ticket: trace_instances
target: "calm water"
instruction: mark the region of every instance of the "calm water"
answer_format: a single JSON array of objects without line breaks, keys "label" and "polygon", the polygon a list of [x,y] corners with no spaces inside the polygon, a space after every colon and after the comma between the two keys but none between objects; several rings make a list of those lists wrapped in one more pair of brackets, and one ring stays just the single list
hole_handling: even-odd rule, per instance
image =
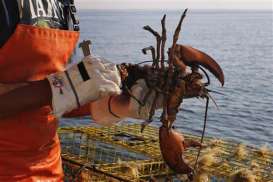
[{"label": "calm water", "polygon": [[[209,111],[207,130],[206,135],[238,140],[248,144],[258,145],[267,144],[272,148],[273,146],[273,37],[272,12],[233,12],[189,11],[182,28],[182,33],[179,42],[190,45],[206,52],[216,59],[224,70],[226,81],[225,87],[221,88],[219,83],[213,78],[211,88],[224,93],[224,96],[216,95],[214,96],[221,110],[217,110],[212,104]],[[93,53],[101,55],[116,63],[127,62],[137,63],[146,60],[150,60],[150,58],[141,54],[141,48],[154,45],[155,41],[153,37],[141,28],[145,25],[150,25],[160,31],[160,20],[165,12],[167,15],[167,29],[170,39],[181,13],[177,11],[101,11],[82,11],[80,15],[81,25],[81,39],[91,39],[93,43]],[[200,135],[202,128],[203,118],[205,107],[205,102],[197,99],[193,99],[184,101],[181,112],[179,112],[175,126],[181,131],[194,133]],[[60,125],[76,125],[89,124],[91,120],[84,118],[79,119],[63,119]],[[158,113],[153,124],[160,125],[158,117]]]}]

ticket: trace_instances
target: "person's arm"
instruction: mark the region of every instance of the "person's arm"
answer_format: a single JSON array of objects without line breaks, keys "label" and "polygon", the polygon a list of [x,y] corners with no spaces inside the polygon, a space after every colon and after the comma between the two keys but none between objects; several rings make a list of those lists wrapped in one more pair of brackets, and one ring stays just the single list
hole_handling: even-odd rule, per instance
[{"label": "person's arm", "polygon": [[[21,112],[39,108],[46,105],[50,105],[54,109],[54,104],[57,111],[61,111],[62,115],[57,112],[53,112],[57,117],[61,117],[65,113],[65,117],[71,117],[87,115],[91,114],[93,119],[102,124],[113,124],[124,118],[130,117],[131,118],[146,119],[149,115],[150,109],[154,99],[155,95],[153,92],[147,99],[145,95],[150,91],[144,80],[138,80],[132,88],[132,92],[134,96],[143,102],[145,98],[145,105],[140,107],[139,103],[135,100],[124,95],[115,95],[121,92],[115,89],[112,92],[112,88],[118,87],[115,83],[117,78],[113,72],[117,72],[117,70],[111,70],[114,68],[108,66],[110,70],[106,70],[101,73],[96,70],[96,74],[91,76],[91,80],[83,82],[81,81],[73,84],[78,90],[76,94],[71,89],[70,83],[64,84],[65,85],[59,83],[60,79],[63,74],[57,74],[50,76],[50,78],[40,81],[30,82],[26,85],[15,89],[5,94],[0,94],[0,118],[6,117],[17,114]],[[74,104],[76,95],[81,98],[84,103],[80,105]],[[81,80],[80,75],[74,73],[70,72],[74,79],[79,78],[78,80]],[[97,67],[99,63],[93,63],[93,69]],[[59,75],[58,82],[54,82]],[[109,95],[113,95],[111,101],[109,96]],[[8,91],[11,85],[7,85]],[[93,92],[97,90],[98,94]],[[91,93],[91,99],[88,97]],[[160,101],[161,99],[157,98],[156,100]],[[100,68],[104,66],[101,64]],[[155,104],[159,106],[160,108],[160,104]],[[76,69],[74,72],[78,72]],[[101,75],[101,77],[95,77]],[[94,99],[94,93],[96,95]]]},{"label": "person's arm", "polygon": [[0,118],[8,117],[9,116],[25,111],[41,107],[42,106],[51,104],[52,96],[51,91],[48,80],[43,80],[41,81],[36,81],[26,85],[19,88],[14,89],[9,92],[0,95]]},{"label": "person's arm", "polygon": [[[129,110],[130,97],[123,95],[113,96],[112,97],[110,105],[112,114],[109,110],[109,105],[108,107],[109,101],[109,96],[101,99],[84,105],[77,109],[75,109],[70,112],[64,114],[63,117],[67,118],[76,117],[80,117],[90,115],[95,120],[101,120],[100,114],[101,115],[109,120],[120,120],[126,117],[130,117]],[[120,118],[115,117],[112,113],[117,114]]]},{"label": "person's arm", "polygon": [[[49,75],[45,80],[41,81],[28,82],[28,85],[24,86],[20,84],[0,84],[0,88],[2,88],[2,92],[0,91],[0,118],[11,116],[21,112],[39,108],[46,105],[51,105],[53,114],[57,117],[61,117],[66,113],[71,112],[70,117],[82,114],[89,114],[87,104],[93,101],[100,99],[109,95],[117,95],[121,93],[120,87],[121,81],[119,72],[116,66],[112,63],[100,58],[85,57],[82,62],[72,66],[67,70],[63,72],[59,72]],[[73,109],[80,110],[80,112],[73,111]],[[80,69],[78,64],[82,64]],[[16,88],[19,85],[23,87]],[[85,106],[82,111],[82,106]],[[3,89],[5,93],[3,95]]]},{"label": "person's arm", "polygon": [[[1,95],[0,96],[0,119],[6,117],[17,114],[22,112],[41,107],[47,105],[51,105],[52,97],[51,91],[48,80],[43,80],[41,81],[30,82],[26,85],[18,88],[13,89],[10,91]],[[92,106],[92,102],[82,106],[79,108],[65,114],[64,117],[73,117],[84,116],[89,115],[97,112],[95,111],[103,112],[105,116],[112,117],[114,116],[108,111],[107,104],[109,96],[104,98],[99,101],[105,100],[105,107],[95,109],[92,111],[90,111],[90,103]],[[128,108],[129,98],[123,95],[113,97],[111,104],[112,111],[122,116],[129,112],[127,110]],[[2,85],[2,88],[6,87],[12,88],[12,85],[5,85],[7,86]]]},{"label": "person's arm", "polygon": [[[123,94],[116,96],[109,97],[105,97],[99,100],[93,101],[95,102],[90,103],[90,110],[92,118],[96,123],[107,126],[112,125],[120,121],[125,118],[131,118],[145,120],[149,119],[151,108],[155,100],[156,101],[155,105],[155,109],[162,108],[163,100],[163,95],[156,96],[156,94],[154,90],[151,91],[144,80],[138,80],[135,84],[131,89],[132,95],[134,95],[134,98],[127,95]],[[145,104],[140,106],[139,101]],[[148,93],[150,93],[148,97],[147,96]]]},{"label": "person's arm", "polygon": [[[76,117],[90,115],[98,124],[105,125],[111,125],[116,123],[125,118],[147,119],[151,106],[151,104],[154,98],[153,94],[146,100],[145,105],[140,107],[138,103],[133,99],[126,95],[123,94],[119,95],[113,96],[109,103],[110,96],[107,96],[102,98],[84,105],[77,109],[75,109],[70,112],[66,113],[63,117]],[[1,95],[1,86],[0,89],[0,118],[7,117],[25,111],[32,109],[38,108],[45,105],[52,105],[52,95],[49,83],[46,79],[42,81],[30,82],[25,86],[16,88],[8,93]],[[142,101],[144,95],[145,95],[150,91],[143,80],[137,82],[135,86],[133,86],[132,91],[134,96]],[[8,90],[13,87],[18,87],[15,85],[5,85]],[[162,99],[157,99],[160,103]],[[157,104],[157,109],[161,104]]]}]

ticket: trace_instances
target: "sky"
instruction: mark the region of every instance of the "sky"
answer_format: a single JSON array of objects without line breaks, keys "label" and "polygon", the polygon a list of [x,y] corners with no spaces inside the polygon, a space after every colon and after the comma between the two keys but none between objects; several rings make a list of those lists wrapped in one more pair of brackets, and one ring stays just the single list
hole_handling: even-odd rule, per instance
[{"label": "sky", "polygon": [[145,0],[90,0],[75,0],[77,6],[81,9],[178,9],[182,9],[186,7],[192,9],[262,9],[271,10],[273,9],[272,0]]}]

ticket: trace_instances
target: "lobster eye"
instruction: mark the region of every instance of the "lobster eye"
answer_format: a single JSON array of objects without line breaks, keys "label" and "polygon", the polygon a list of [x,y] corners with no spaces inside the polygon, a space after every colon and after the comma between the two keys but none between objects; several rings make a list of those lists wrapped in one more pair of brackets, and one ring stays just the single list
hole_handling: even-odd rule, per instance
[{"label": "lobster eye", "polygon": [[194,72],[190,74],[187,78],[188,78],[186,82],[186,91],[185,98],[189,98],[198,97],[202,96],[204,86],[203,79],[202,81],[203,76],[199,73],[198,72]]},{"label": "lobster eye", "polygon": [[197,71],[193,71],[191,74],[191,82],[193,83],[201,81],[203,78],[203,76]]}]

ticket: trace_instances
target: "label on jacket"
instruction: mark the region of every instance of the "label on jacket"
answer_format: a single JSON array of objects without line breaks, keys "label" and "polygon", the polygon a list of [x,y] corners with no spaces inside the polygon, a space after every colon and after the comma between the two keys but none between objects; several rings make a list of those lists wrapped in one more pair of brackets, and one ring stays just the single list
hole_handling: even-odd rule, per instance
[{"label": "label on jacket", "polygon": [[64,19],[63,9],[63,5],[61,1],[55,0],[21,0],[19,4],[16,3],[19,1],[13,0],[0,0],[0,46],[1,48],[13,32],[19,22],[23,24],[32,25],[42,27],[62,29],[65,27],[66,22]]}]

